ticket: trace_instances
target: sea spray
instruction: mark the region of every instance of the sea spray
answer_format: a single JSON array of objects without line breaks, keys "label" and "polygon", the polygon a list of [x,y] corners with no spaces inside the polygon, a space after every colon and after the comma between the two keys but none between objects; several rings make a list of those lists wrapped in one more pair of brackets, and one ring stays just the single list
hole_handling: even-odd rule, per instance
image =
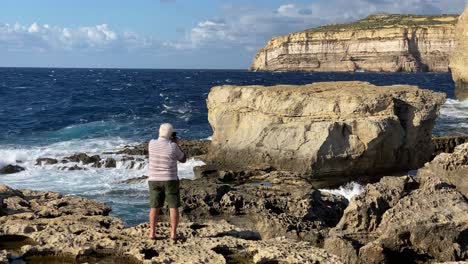
[{"label": "sea spray", "polygon": [[358,183],[354,182],[350,182],[336,189],[320,189],[320,191],[327,192],[332,194],[344,196],[347,200],[351,200],[351,198],[362,193],[364,191],[364,187]]}]

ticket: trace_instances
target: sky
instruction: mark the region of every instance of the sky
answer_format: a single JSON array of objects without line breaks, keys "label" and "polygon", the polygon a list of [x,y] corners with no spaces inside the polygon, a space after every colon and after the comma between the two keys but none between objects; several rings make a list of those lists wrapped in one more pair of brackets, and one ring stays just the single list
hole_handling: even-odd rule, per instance
[{"label": "sky", "polygon": [[64,0],[0,0],[0,67],[76,67],[135,68],[226,69],[247,69],[257,51],[267,43],[270,38],[326,24],[353,21],[375,13],[447,14],[460,14],[466,5],[465,0],[284,0],[260,0],[256,1],[234,0],[229,1],[215,0],[84,0],[77,1]]}]

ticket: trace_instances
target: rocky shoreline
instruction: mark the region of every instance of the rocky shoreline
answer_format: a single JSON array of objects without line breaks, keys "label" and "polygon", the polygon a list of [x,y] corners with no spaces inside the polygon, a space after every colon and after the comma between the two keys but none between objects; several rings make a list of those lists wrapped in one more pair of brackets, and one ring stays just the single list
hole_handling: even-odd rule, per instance
[{"label": "rocky shoreline", "polygon": [[[181,179],[182,221],[179,230],[182,240],[170,241],[166,210],[162,209],[162,220],[157,226],[156,239],[147,239],[148,223],[127,227],[122,220],[111,215],[112,209],[109,205],[87,198],[46,191],[16,189],[0,184],[0,263],[264,263],[340,263],[349,264],[466,262],[468,258],[468,137],[430,137],[440,107],[445,101],[445,95],[405,85],[378,87],[362,82],[331,82],[299,86],[278,86],[266,88],[259,86],[221,86],[212,88],[207,101],[209,121],[213,129],[213,141],[180,140],[181,148],[192,158],[207,163],[194,169],[195,179]],[[95,153],[73,153],[59,158],[39,157],[34,166],[51,166],[59,170],[90,170],[100,168],[121,168],[139,171],[147,166],[148,144],[143,143],[111,152]],[[351,199],[320,188],[337,186],[352,180],[365,184],[362,191]],[[405,65],[385,65],[385,69],[419,71],[423,65],[407,54],[396,59]],[[444,16],[430,21],[438,26],[424,32],[445,34],[444,24],[452,24],[454,18]],[[19,160],[0,169],[0,174],[20,173],[25,170]],[[117,183],[129,185],[143,182],[148,178],[144,175]],[[412,46],[419,33],[416,28],[407,46]],[[387,28],[400,34],[401,24]],[[374,68],[372,60],[363,64]],[[416,175],[408,170],[417,170]]]},{"label": "rocky shoreline", "polygon": [[[35,260],[47,257],[55,261],[93,261],[108,259],[112,262],[153,263],[182,262],[190,256],[192,263],[330,263],[391,263],[405,258],[423,262],[440,261],[456,261],[468,258],[468,242],[465,237],[468,226],[468,205],[465,185],[468,166],[468,142],[453,148],[453,142],[461,142],[461,138],[434,138],[440,149],[453,150],[452,154],[442,153],[424,167],[416,177],[384,177],[378,182],[366,185],[364,192],[351,200],[319,190],[305,178],[298,174],[273,170],[263,167],[247,171],[218,171],[203,167],[198,169],[196,180],[183,180],[181,186],[183,205],[181,209],[182,220],[181,233],[186,239],[180,244],[170,246],[167,238],[168,224],[164,222],[159,224],[157,241],[146,240],[146,224],[126,228],[121,220],[109,215],[111,208],[101,203],[81,197],[65,196],[56,193],[12,189],[6,186],[0,187],[0,241],[4,241],[0,250],[0,263],[7,263],[12,259]],[[182,141],[181,145],[192,157],[205,158],[209,148],[209,141]],[[146,143],[118,151],[130,157],[144,157],[147,152]],[[89,161],[89,156],[77,155]],[[128,183],[146,180],[142,178]]]},{"label": "rocky shoreline", "polygon": [[[402,258],[409,258],[422,261],[456,261],[468,258],[468,242],[465,237],[468,227],[468,201],[462,193],[465,187],[450,181],[451,177],[443,172],[455,171],[459,175],[468,168],[468,143],[457,146],[452,154],[443,154],[427,165],[417,177],[385,177],[377,183],[367,185],[364,192],[349,202],[343,197],[332,195],[315,189],[304,178],[275,171],[258,171],[257,175],[244,176],[243,183],[227,176],[226,172],[206,175],[192,181],[183,181],[181,186],[184,205],[181,210],[184,221],[180,231],[187,240],[178,245],[169,245],[166,233],[167,223],[160,223],[157,242],[146,239],[146,224],[125,228],[121,220],[108,215],[111,208],[101,203],[81,197],[65,196],[56,193],[12,189],[6,186],[0,187],[0,240],[7,244],[16,241],[25,241],[20,247],[0,250],[0,260],[6,263],[13,258],[31,259],[49,257],[65,260],[109,259],[137,263],[152,263],[183,262],[189,254],[193,263],[237,263],[241,259],[247,263],[304,263],[308,262],[331,263],[390,263]],[[440,164],[446,170],[432,171],[434,164]]]}]

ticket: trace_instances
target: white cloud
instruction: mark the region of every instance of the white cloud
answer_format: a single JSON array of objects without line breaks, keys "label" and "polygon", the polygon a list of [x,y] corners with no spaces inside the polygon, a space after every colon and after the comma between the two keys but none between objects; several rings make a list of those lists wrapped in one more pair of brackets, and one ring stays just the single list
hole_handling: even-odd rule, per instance
[{"label": "white cloud", "polygon": [[159,45],[157,40],[151,38],[139,36],[138,34],[130,32],[118,33],[105,24],[72,28],[53,26],[46,24],[41,25],[35,22],[29,26],[22,25],[16,22],[14,25],[0,23],[0,46],[8,50],[25,51],[55,51],[59,50],[72,51],[92,51],[113,50],[117,49],[124,50],[141,49],[155,47]]},{"label": "white cloud", "polygon": [[237,48],[249,51],[255,50],[261,47],[272,37],[302,30],[324,24],[346,22],[359,19],[371,14],[380,12],[395,13],[429,14],[452,13],[460,13],[465,5],[465,0],[352,0],[317,0],[307,4],[290,3],[279,6],[275,9],[260,8],[254,5],[239,5],[226,7],[221,18],[209,19],[199,23],[187,33],[184,40],[176,42],[168,42],[164,45],[181,49],[210,47],[214,46],[218,47]]},{"label": "white cloud", "polygon": [[359,19],[376,12],[430,14],[445,13],[458,13],[462,11],[466,0],[316,0],[306,4],[292,2],[270,8],[262,8],[255,5],[235,5],[225,6],[218,17],[203,19],[186,32],[185,36],[178,40],[162,42],[152,36],[142,36],[133,32],[118,32],[106,24],[87,26],[72,28],[36,23],[30,25],[14,24],[0,24],[0,49],[7,51],[81,51],[90,52],[113,51],[140,51],[145,50],[155,54],[159,48],[165,50],[159,54],[168,54],[175,49],[184,49],[190,52],[204,49],[209,52],[212,48],[228,50],[233,53],[252,54],[261,47],[272,37],[302,30],[323,24],[330,23],[344,22]]}]

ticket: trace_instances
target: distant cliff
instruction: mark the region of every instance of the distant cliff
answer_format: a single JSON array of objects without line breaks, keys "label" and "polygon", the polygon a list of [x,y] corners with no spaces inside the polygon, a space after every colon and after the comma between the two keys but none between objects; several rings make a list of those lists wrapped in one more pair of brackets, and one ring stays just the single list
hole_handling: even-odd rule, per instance
[{"label": "distant cliff", "polygon": [[466,100],[468,97],[468,1],[466,8],[464,12],[460,17],[458,24],[455,31],[456,46],[452,54],[450,64],[454,81],[456,85],[455,88],[455,93],[456,97],[460,100]]},{"label": "distant cliff", "polygon": [[420,72],[424,71],[447,72],[449,68],[449,56],[455,44],[455,28],[458,19],[457,15],[422,16],[412,15],[377,14],[355,22],[344,24],[327,25],[283,36],[272,38],[265,47],[258,52],[251,66],[251,70],[258,71],[362,71],[385,72]]}]

